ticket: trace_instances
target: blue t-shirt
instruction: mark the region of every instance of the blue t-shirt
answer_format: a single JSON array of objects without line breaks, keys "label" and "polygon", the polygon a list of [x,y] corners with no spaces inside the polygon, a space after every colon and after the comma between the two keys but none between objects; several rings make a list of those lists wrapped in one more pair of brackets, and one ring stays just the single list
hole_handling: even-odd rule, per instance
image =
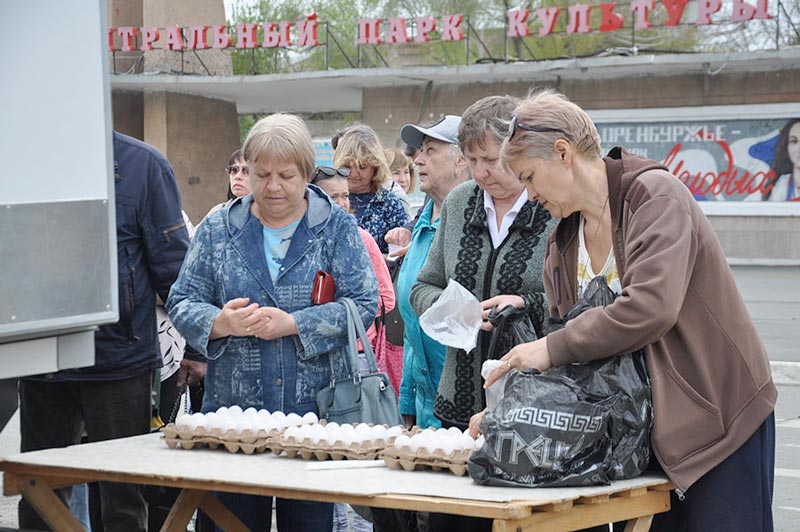
[{"label": "blue t-shirt", "polygon": [[263,240],[264,250],[269,271],[273,283],[275,282],[280,271],[281,266],[290,246],[292,237],[301,220],[279,229],[273,229],[262,225]]}]

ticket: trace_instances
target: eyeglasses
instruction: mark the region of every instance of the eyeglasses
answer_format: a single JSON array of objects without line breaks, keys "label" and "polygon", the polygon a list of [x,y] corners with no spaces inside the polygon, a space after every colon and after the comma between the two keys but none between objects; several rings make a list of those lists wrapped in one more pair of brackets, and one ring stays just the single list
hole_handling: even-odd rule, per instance
[{"label": "eyeglasses", "polygon": [[249,176],[249,167],[245,165],[230,165],[225,168],[227,174],[231,175],[235,175],[241,172],[245,176]]},{"label": "eyeglasses", "polygon": [[346,178],[350,175],[350,170],[344,167],[336,168],[331,167],[327,166],[320,166],[315,169],[315,171],[312,176],[311,183],[314,184],[319,180],[323,180],[328,178],[332,178],[338,175],[339,177]]},{"label": "eyeglasses", "polygon": [[571,136],[561,129],[529,125],[519,122],[519,115],[514,114],[512,118],[508,132],[508,141],[512,140],[518,128],[525,131],[541,133],[551,132],[560,133],[568,140],[572,141]]}]

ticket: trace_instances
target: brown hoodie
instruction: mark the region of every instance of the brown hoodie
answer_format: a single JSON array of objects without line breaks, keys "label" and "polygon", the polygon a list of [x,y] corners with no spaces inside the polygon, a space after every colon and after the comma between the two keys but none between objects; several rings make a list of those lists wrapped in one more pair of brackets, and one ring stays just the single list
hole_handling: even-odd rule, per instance
[{"label": "brown hoodie", "polygon": [[[657,460],[681,493],[744,444],[774,409],[777,393],[772,381],[768,357],[734,281],[724,253],[708,220],[686,187],[659,164],[614,148],[604,160],[606,164],[613,233],[613,247],[623,292],[610,306],[588,310],[568,323],[566,327],[547,336],[548,353],[554,365],[593,360],[644,347],[653,391],[654,413],[652,444]],[[552,315],[562,317],[577,301],[577,259],[580,212],[562,220],[549,239],[544,269],[545,289]]]}]

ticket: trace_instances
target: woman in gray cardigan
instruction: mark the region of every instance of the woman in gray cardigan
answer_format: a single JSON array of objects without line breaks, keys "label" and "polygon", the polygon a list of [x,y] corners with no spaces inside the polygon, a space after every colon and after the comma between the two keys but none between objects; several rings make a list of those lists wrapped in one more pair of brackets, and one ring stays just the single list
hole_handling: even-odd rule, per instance
[{"label": "woman in gray cardigan", "polygon": [[[500,147],[508,129],[507,125],[518,100],[509,96],[493,96],[479,100],[464,112],[459,130],[459,143],[469,163],[475,180],[462,184],[449,193],[442,207],[440,226],[426,262],[411,293],[411,303],[416,313],[421,314],[435,302],[451,277],[473,293],[482,303],[485,319],[493,307],[500,309],[508,305],[527,309],[538,334],[542,337],[542,325],[547,317],[542,278],[542,266],[546,242],[555,222],[538,203],[528,201],[525,188],[518,179],[498,165]],[[448,347],[446,358],[434,406],[434,413],[444,425],[466,429],[471,416],[486,407],[480,372],[481,366],[487,355],[490,325],[486,323],[476,348],[469,352]]]}]

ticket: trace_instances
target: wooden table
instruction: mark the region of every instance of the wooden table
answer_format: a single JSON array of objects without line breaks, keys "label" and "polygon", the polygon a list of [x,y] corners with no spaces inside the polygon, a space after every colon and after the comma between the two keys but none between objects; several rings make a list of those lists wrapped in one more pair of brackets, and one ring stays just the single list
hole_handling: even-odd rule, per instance
[{"label": "wooden table", "polygon": [[309,470],[309,462],[266,454],[232,454],[220,449],[168,449],[159,433],[15,455],[0,459],[0,470],[5,472],[4,493],[10,495],[23,494],[55,531],[82,531],[81,526],[52,490],[84,482],[112,481],[183,488],[162,530],[183,531],[198,506],[227,531],[246,530],[239,520],[211,495],[212,490],[391,508],[456,514],[494,519],[493,531],[570,531],[613,521],[628,521],[626,532],[641,532],[649,529],[653,514],[669,510],[669,491],[673,486],[662,476],[644,476],[603,487],[571,488],[497,488],[477,485],[467,476],[461,478],[446,472],[418,471],[408,472],[383,468]]}]

